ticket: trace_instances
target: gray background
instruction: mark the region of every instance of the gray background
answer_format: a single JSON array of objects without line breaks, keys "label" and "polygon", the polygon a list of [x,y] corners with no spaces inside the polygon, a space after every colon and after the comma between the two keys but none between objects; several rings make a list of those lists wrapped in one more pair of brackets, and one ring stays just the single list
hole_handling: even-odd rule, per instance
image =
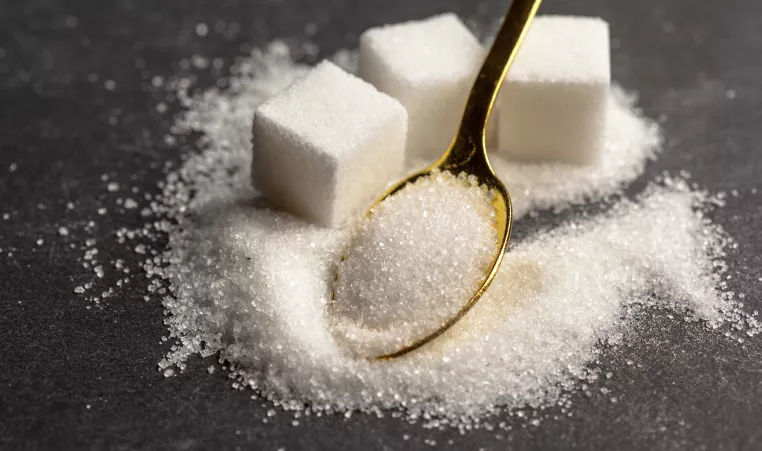
[{"label": "gray background", "polygon": [[[181,1],[11,0],[0,3],[0,210],[14,213],[10,220],[0,222],[0,248],[18,247],[13,258],[0,257],[0,449],[317,449],[344,450],[428,449],[427,438],[454,449],[762,449],[762,340],[753,338],[745,348],[691,325],[650,316],[640,323],[623,350],[603,356],[602,365],[616,374],[606,385],[620,400],[614,405],[606,395],[574,396],[574,415],[569,419],[545,421],[537,428],[508,419],[514,430],[499,440],[494,432],[479,431],[462,438],[456,431],[427,431],[397,420],[357,415],[347,422],[341,417],[310,418],[294,429],[289,415],[280,413],[266,425],[260,422],[269,406],[230,389],[221,370],[209,376],[205,369],[215,360],[194,358],[183,376],[165,380],[155,367],[168,348],[159,341],[165,332],[159,301],[144,302],[142,281],[109,300],[103,310],[91,310],[71,289],[93,277],[77,260],[83,252],[68,250],[68,241],[82,242],[84,223],[94,218],[103,261],[124,257],[134,268],[140,260],[110,238],[116,224],[141,225],[139,214],[97,216],[98,205],[109,199],[99,175],[111,171],[117,180],[153,192],[163,173],[149,165],[174,159],[193,146],[192,138],[171,147],[162,142],[172,117],[154,111],[160,95],[151,91],[135,60],[142,57],[148,73],[168,76],[179,72],[178,61],[197,53],[233,62],[244,42],[257,47],[278,36],[305,37],[305,24],[316,23],[320,57],[356,43],[357,36],[368,26],[423,17],[450,10],[484,25],[494,22],[505,9],[505,1],[381,0],[187,0]],[[762,172],[762,115],[760,81],[762,46],[762,3],[756,0],[701,1],[691,0],[546,0],[541,12],[601,15],[612,24],[614,79],[640,92],[643,109],[652,117],[662,117],[667,138],[665,153],[629,191],[636,192],[661,171],[690,170],[696,182],[712,191],[737,189],[740,194],[714,216],[740,244],[728,258],[733,276],[730,288],[745,293],[749,309],[759,308],[762,244],[756,228],[762,216],[762,194],[751,194]],[[239,22],[241,32],[225,38],[212,30],[218,20]],[[208,37],[200,38],[192,31],[199,20],[213,25]],[[56,225],[69,225],[73,232],[68,240],[56,236]],[[113,93],[103,87],[105,78],[117,81]],[[216,78],[206,75],[198,86],[211,87]],[[117,127],[107,123],[112,114],[120,117]],[[98,73],[99,83],[87,82],[90,73]],[[19,166],[13,174],[6,170],[13,161]],[[78,205],[70,212],[64,206],[69,200]],[[533,225],[525,222],[516,226],[526,231]],[[558,221],[546,214],[538,222]]]}]

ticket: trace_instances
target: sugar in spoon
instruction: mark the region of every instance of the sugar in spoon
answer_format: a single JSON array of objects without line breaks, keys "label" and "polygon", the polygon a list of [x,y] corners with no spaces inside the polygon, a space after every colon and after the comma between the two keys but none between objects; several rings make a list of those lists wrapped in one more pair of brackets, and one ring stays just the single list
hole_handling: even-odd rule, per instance
[{"label": "sugar in spoon", "polygon": [[[512,206],[508,190],[495,174],[489,162],[486,146],[486,131],[489,118],[499,90],[542,0],[514,0],[509,9],[471,89],[459,129],[449,147],[438,161],[431,166],[397,183],[379,198],[368,211],[367,216],[371,215],[374,209],[387,199],[418,180],[442,171],[475,177],[478,184],[487,188],[495,214],[495,226],[498,238],[493,259],[485,272],[485,276],[478,288],[461,308],[438,327],[421,338],[405,344],[395,351],[375,356],[374,359],[383,360],[400,357],[429,343],[444,333],[464,317],[474,306],[486,291],[496,276],[509,242],[512,225]],[[334,302],[339,275],[337,270],[332,297]]]}]

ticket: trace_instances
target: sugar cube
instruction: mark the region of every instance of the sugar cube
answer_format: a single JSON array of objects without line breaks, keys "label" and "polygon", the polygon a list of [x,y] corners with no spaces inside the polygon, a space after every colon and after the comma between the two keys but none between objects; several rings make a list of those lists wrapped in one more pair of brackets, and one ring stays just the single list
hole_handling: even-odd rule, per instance
[{"label": "sugar cube", "polygon": [[361,76],[382,91],[398,99],[406,108],[410,117],[407,151],[408,160],[423,159],[432,161],[442,155],[454,136],[460,123],[468,93],[485,55],[484,49],[476,38],[454,14],[445,14],[420,21],[416,21],[370,29],[361,36],[359,72]]},{"label": "sugar cube", "polygon": [[607,23],[598,18],[559,16],[542,16],[533,22],[499,95],[500,111],[498,122],[498,144],[500,152],[509,159],[528,161],[554,161],[575,164],[588,164],[596,162],[603,148],[610,80],[609,33]]},{"label": "sugar cube", "polygon": [[399,177],[403,167],[407,132],[407,111],[397,100],[376,90],[372,85],[344,71],[332,63],[325,60],[284,91],[258,107],[253,120],[253,147],[252,176],[254,184],[268,199],[272,205],[325,227],[341,227],[367,208],[391,181]]}]

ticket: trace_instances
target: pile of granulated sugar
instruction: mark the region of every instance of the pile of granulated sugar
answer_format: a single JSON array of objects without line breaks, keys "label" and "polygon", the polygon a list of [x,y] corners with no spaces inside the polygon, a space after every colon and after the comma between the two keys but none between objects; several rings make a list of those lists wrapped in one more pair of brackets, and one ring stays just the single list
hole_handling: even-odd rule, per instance
[{"label": "pile of granulated sugar", "polygon": [[326,315],[332,320],[337,340],[346,344],[349,351],[358,356],[371,357],[390,354],[433,333],[458,313],[482,284],[499,248],[491,192],[478,184],[474,177],[461,174],[457,177],[448,172],[436,172],[409,185],[374,208],[370,217],[351,241],[345,260],[339,264],[334,299]]},{"label": "pile of granulated sugar", "polygon": [[[152,222],[148,228],[169,234],[168,248],[145,263],[153,291],[170,288],[164,302],[170,336],[178,342],[159,366],[169,376],[192,354],[218,355],[232,370],[236,388],[251,387],[282,408],[316,414],[361,411],[383,415],[387,408],[411,421],[422,420],[430,426],[453,425],[463,430],[486,425],[483,418],[499,411],[557,405],[565,412],[569,407],[564,395],[582,383],[593,384],[600,374],[592,365],[604,342],[617,343],[635,307],[661,306],[680,313],[679,318],[704,321],[709,331],[724,325],[723,332],[736,341],[760,332],[756,319],[744,312],[731,293],[722,293],[723,255],[729,240],[703,213],[719,201],[670,178],[653,185],[637,201],[622,201],[598,218],[580,220],[512,244],[495,282],[472,312],[462,322],[434,342],[402,358],[380,363],[357,358],[335,339],[327,307],[340,254],[349,241],[349,231],[317,228],[286,214],[269,211],[249,186],[250,123],[255,107],[304,73],[304,68],[293,64],[284,45],[276,44],[236,66],[229,91],[213,90],[192,99],[182,95],[187,83],[175,83],[189,110],[173,126],[173,133],[203,132],[203,152],[188,158],[181,169],[168,176],[162,197],[151,208],[164,219]],[[551,164],[539,166],[504,164],[499,170],[514,193],[516,210],[525,213],[537,208],[562,209],[571,203],[607,197],[643,172],[645,162],[656,154],[660,133],[618,94],[612,94],[612,111],[604,159],[599,166],[583,169]],[[448,220],[470,228],[466,215],[455,215]],[[421,235],[419,246],[435,243],[436,237]]]},{"label": "pile of granulated sugar", "polygon": [[[586,366],[597,355],[597,344],[620,330],[624,308],[631,305],[669,307],[714,328],[740,312],[715,288],[719,277],[714,268],[726,241],[719,229],[707,222],[701,211],[705,197],[680,183],[672,187],[657,186],[636,203],[622,202],[604,217],[567,225],[519,244],[509,251],[495,281],[474,310],[450,332],[408,356],[386,362],[373,362],[352,357],[334,338],[325,312],[338,257],[348,238],[346,232],[313,227],[297,219],[245,202],[223,204],[203,213],[196,226],[172,235],[166,259],[172,262],[161,274],[170,281],[175,296],[166,300],[171,330],[186,344],[181,354],[170,356],[164,365],[183,360],[186,351],[198,352],[202,340],[210,352],[220,350],[222,358],[235,363],[241,381],[284,407],[311,406],[312,411],[371,411],[399,407],[412,419],[436,417],[439,424],[463,425],[503,407],[543,406],[556,401],[561,392],[583,379],[596,379]],[[450,221],[463,220],[467,228],[469,216],[453,216]],[[420,236],[423,245],[432,239]]]}]

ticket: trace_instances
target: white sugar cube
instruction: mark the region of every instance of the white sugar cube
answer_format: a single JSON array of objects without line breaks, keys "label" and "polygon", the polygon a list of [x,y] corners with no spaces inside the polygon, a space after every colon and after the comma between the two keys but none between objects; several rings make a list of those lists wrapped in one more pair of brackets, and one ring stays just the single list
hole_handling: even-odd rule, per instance
[{"label": "white sugar cube", "polygon": [[454,136],[460,123],[468,93],[485,55],[485,50],[474,36],[454,14],[445,14],[424,20],[369,29],[360,37],[360,75],[380,90],[398,99],[406,108],[410,117],[407,150],[407,158],[433,160],[442,155]]},{"label": "white sugar cube", "polygon": [[609,32],[607,22],[597,18],[553,16],[542,16],[534,20],[499,95],[500,109],[498,124],[498,145],[501,153],[507,158],[526,161],[554,161],[575,164],[588,164],[597,161],[603,146],[610,78]]},{"label": "white sugar cube", "polygon": [[252,177],[255,185],[268,199],[272,205],[325,227],[341,227],[368,208],[373,200],[382,193],[388,183],[400,176],[403,167],[407,129],[407,113],[399,102],[360,79],[325,61],[281,93],[257,108],[253,123],[253,148]]}]

